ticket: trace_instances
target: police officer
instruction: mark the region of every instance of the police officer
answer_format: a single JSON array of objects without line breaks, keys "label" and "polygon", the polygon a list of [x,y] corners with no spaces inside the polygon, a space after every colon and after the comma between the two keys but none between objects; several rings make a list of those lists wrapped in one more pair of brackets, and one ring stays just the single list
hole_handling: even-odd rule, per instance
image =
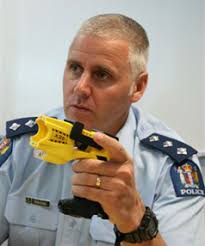
[{"label": "police officer", "polygon": [[[29,144],[30,138],[37,130],[34,118],[25,118],[7,122],[7,136],[1,138],[0,157],[0,243],[8,239],[11,246],[36,245],[50,246],[69,245],[114,245],[179,246],[201,246],[205,244],[204,231],[205,225],[203,212],[204,206],[204,186],[197,159],[193,148],[185,144],[180,137],[161,122],[138,108],[133,108],[131,103],[138,102],[143,95],[147,85],[148,77],[146,68],[149,42],[146,33],[140,24],[127,17],[117,14],[106,14],[91,18],[83,24],[73,41],[70,47],[64,73],[63,85],[64,99],[64,109],[56,109],[47,115],[54,117],[82,122],[87,130],[95,128],[113,135],[117,135],[119,141],[100,132],[94,134],[94,141],[101,146],[108,152],[110,157],[109,161],[89,159],[84,159],[60,166],[49,163],[35,158],[33,149]],[[95,215],[90,219],[78,218],[60,213],[57,206],[60,199],[71,197],[76,196],[100,203],[109,220],[105,220]]]}]

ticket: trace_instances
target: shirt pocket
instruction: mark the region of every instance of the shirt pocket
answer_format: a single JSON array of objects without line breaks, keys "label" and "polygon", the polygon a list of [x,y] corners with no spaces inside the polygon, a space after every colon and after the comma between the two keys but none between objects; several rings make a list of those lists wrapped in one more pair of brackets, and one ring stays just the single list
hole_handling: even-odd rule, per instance
[{"label": "shirt pocket", "polygon": [[9,233],[9,245],[22,246],[26,245],[33,246],[39,246],[41,245],[46,246],[50,246],[55,245],[56,232],[58,223],[58,212],[57,205],[50,203],[49,207],[43,207],[38,205],[30,204],[26,203],[25,198],[12,196],[8,198],[5,211],[5,216],[8,221],[10,226]]},{"label": "shirt pocket", "polygon": [[93,216],[91,220],[90,229],[90,234],[92,238],[96,243],[95,245],[100,246],[110,245],[114,245],[115,239],[115,235],[113,230],[113,226],[108,220],[104,220],[97,216]]}]

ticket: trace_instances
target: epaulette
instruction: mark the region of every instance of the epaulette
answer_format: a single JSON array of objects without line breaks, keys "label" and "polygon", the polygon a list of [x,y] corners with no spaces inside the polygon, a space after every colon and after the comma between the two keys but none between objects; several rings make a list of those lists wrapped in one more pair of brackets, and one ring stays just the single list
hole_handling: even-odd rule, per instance
[{"label": "epaulette", "polygon": [[13,120],[6,122],[6,136],[1,139],[0,140],[0,166],[6,161],[12,152],[12,146],[13,138],[20,136],[24,134],[32,133],[36,133],[38,131],[38,127],[35,121],[37,117],[25,117],[27,118],[22,118]]},{"label": "epaulette", "polygon": [[38,127],[35,121],[37,117],[25,117],[27,118],[22,118],[9,121],[6,122],[6,137],[8,138],[12,138],[20,136],[24,134],[32,133],[36,133],[38,131]]},{"label": "epaulette", "polygon": [[146,138],[141,140],[142,143],[154,149],[156,149],[166,154],[172,158],[174,162],[170,168],[170,174],[173,185],[177,197],[200,196],[205,196],[205,189],[202,175],[200,170],[197,164],[193,162],[190,157],[198,152],[195,149],[184,143],[175,139],[171,138],[158,134],[154,133]]},{"label": "epaulette", "polygon": [[164,153],[165,153],[172,158],[175,162],[180,163],[187,159],[193,155],[197,153],[197,152],[195,149],[188,145],[178,140],[165,136],[155,133],[152,134],[146,138],[142,139],[141,141],[143,144],[155,149],[159,150]]}]

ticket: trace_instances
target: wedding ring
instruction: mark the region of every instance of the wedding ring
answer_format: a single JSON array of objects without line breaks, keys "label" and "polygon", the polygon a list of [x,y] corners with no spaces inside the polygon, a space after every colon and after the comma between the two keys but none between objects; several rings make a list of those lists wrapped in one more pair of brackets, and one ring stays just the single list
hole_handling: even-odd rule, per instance
[{"label": "wedding ring", "polygon": [[101,185],[101,181],[100,177],[97,177],[96,182],[96,184],[95,184],[97,188],[100,188]]}]

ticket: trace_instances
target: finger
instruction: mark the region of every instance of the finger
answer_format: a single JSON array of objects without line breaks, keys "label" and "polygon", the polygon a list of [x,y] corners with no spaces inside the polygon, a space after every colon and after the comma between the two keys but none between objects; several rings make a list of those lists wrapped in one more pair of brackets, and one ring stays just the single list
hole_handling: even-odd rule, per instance
[{"label": "finger", "polygon": [[109,154],[110,159],[113,161],[120,162],[125,162],[128,158],[129,160],[129,156],[128,154],[122,145],[115,139],[107,135],[100,132],[96,132],[93,137],[94,141],[105,149]]},{"label": "finger", "polygon": [[72,177],[72,185],[87,186],[93,187],[96,188],[102,187],[102,178],[100,178],[100,176],[96,174],[80,173],[76,174],[75,173]]},{"label": "finger", "polygon": [[79,173],[78,174],[74,174],[72,177],[72,185],[79,186],[85,186],[92,187],[96,189],[111,190],[109,191],[113,190],[113,187],[115,187],[115,189],[122,189],[121,187],[125,186],[123,182],[121,180],[111,177],[104,176],[100,176],[95,174]]},{"label": "finger", "polygon": [[77,173],[86,173],[100,175],[111,177],[115,176],[117,171],[120,167],[121,166],[117,163],[106,162],[98,160],[90,159],[83,159],[79,161],[72,165],[72,170]]},{"label": "finger", "polygon": [[105,199],[105,197],[108,198],[112,192],[113,191],[109,191],[101,189],[97,189],[93,187],[83,186],[73,185],[72,188],[72,192],[74,196],[79,196],[77,197],[85,198],[89,200],[96,201],[102,204]]}]

